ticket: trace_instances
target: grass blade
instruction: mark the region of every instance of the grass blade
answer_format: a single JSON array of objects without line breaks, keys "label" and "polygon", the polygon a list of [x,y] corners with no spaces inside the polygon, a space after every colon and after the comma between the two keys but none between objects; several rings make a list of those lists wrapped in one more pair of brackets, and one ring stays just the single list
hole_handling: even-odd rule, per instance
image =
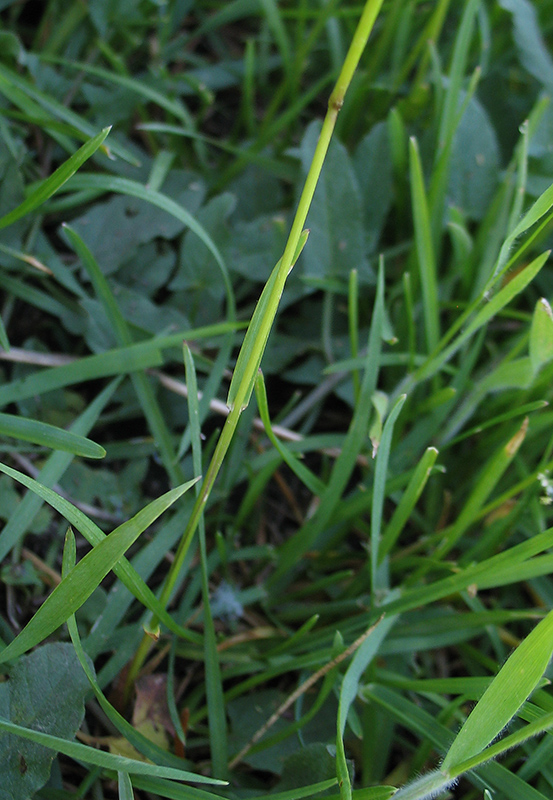
[{"label": "grass blade", "polygon": [[18,206],[7,214],[0,218],[0,229],[5,228],[40,206],[60,188],[79,168],[85,162],[96,152],[111,131],[109,127],[104,129],[86,143],[54,172],[50,177],[45,180]]},{"label": "grass blade", "polygon": [[[251,319],[238,357],[229,389],[227,400],[227,404],[231,411],[237,402],[243,411],[247,406],[253,391],[257,375],[284,287],[284,281],[287,275],[281,276],[281,259],[274,268],[262,292]],[[303,231],[290,266],[290,271],[299,257],[307,240],[309,232]]]},{"label": "grass blade", "polygon": [[514,716],[524,701],[536,687],[549,663],[553,650],[553,612],[550,612],[521,643],[503,666],[469,716],[449,749],[442,765],[442,770],[454,773],[455,766],[480,753],[504,728]]},{"label": "grass blade", "polygon": [[[108,753],[82,744],[20,726],[0,718],[0,730],[23,738],[62,753],[78,761],[116,771],[125,771],[132,775],[143,775],[164,777],[175,780],[185,780],[196,783],[221,785],[225,785],[225,782],[194,773],[169,767],[159,766]],[[191,793],[190,797],[194,800],[198,796]]]},{"label": "grass blade", "polygon": [[535,259],[512,279],[479,310],[460,335],[443,351],[436,356],[432,358],[415,373],[416,380],[421,380],[434,374],[460,349],[462,345],[497,314],[534,279],[549,258],[550,251],[546,251]]},{"label": "grass blade", "polygon": [[85,437],[44,422],[19,417],[15,415],[0,413],[0,434],[65,452],[78,456],[97,459],[105,457],[106,453],[105,449],[93,441]]},{"label": "grass blade", "polygon": [[431,473],[432,468],[438,455],[437,448],[429,447],[417,465],[398,505],[381,538],[379,549],[379,562],[391,551],[419,498]]},{"label": "grass blade", "polygon": [[314,496],[322,496],[326,488],[325,484],[312,473],[292,452],[288,447],[276,437],[273,431],[269,413],[268,403],[263,375],[259,370],[255,384],[256,398],[261,419],[263,423],[268,437],[271,442],[284,461]]},{"label": "grass blade", "polygon": [[[214,775],[223,778],[227,775],[228,750],[225,705],[216,634],[210,605],[208,568],[204,516],[199,519],[199,538],[202,585],[202,595],[204,610],[204,654],[206,674],[206,687],[212,767]],[[189,347],[185,344],[183,349],[188,390],[188,402],[194,469],[194,474],[200,478],[202,468],[201,445],[201,434],[199,421],[198,394],[195,367]],[[200,491],[198,485],[195,492]]]},{"label": "grass blade", "polygon": [[[117,563],[139,535],[197,481],[193,480],[173,489],[153,501],[136,514],[132,519],[122,524],[98,544],[75,566],[52,592],[26,626],[18,635],[0,654],[0,663],[16,658],[44,639],[59,627],[72,614],[81,606],[108,573]],[[11,471],[4,465],[0,465],[1,469],[9,475]]]},{"label": "grass blade", "polygon": [[291,580],[294,574],[294,569],[302,555],[310,548],[318,535],[328,523],[338,504],[367,435],[369,421],[367,413],[376,385],[380,367],[384,318],[384,267],[381,259],[376,295],[368,342],[364,373],[359,400],[345,440],[316,514],[280,548],[279,563],[269,582],[272,591],[277,595],[280,584]]},{"label": "grass blade", "polygon": [[[29,489],[61,514],[75,529],[79,531],[92,546],[96,546],[106,538],[106,534],[81,511],[51,489],[41,484],[20,472],[0,463],[0,470]],[[198,635],[179,626],[162,606],[157,598],[124,557],[113,568],[115,573],[130,592],[147,608],[157,615],[167,628],[186,640],[199,642]]]},{"label": "grass blade", "polygon": [[[29,491],[4,526],[0,535],[0,563],[4,559],[12,548],[16,545],[27,530],[40,509],[42,501],[39,495]],[[92,401],[88,407],[75,421],[72,426],[72,432],[83,435],[91,429],[97,420],[101,412],[109,402],[114,392],[120,383],[120,379],[115,379]],[[72,460],[71,455],[61,451],[52,453],[40,471],[38,478],[40,483],[49,488],[60,479]]]},{"label": "grass blade", "polygon": [[381,593],[389,588],[389,580],[387,568],[387,564],[381,562],[379,558],[380,537],[383,509],[385,500],[387,472],[394,425],[406,399],[406,395],[404,394],[399,397],[385,422],[376,458],[373,488],[373,498],[371,512],[371,537],[370,546],[371,584],[373,596],[379,597]]},{"label": "grass blade", "polygon": [[439,340],[439,315],[435,257],[429,211],[421,163],[416,139],[412,137],[409,144],[411,187],[411,192],[415,234],[415,241],[421,281],[427,352],[434,352]]},{"label": "grass blade", "polygon": [[349,709],[356,697],[362,676],[367,667],[377,654],[381,644],[398,617],[391,615],[380,619],[372,628],[354,655],[344,677],[340,691],[337,722],[337,753],[336,757],[337,767],[337,776],[340,786],[340,800],[352,800],[352,790],[346,760],[343,738]]}]

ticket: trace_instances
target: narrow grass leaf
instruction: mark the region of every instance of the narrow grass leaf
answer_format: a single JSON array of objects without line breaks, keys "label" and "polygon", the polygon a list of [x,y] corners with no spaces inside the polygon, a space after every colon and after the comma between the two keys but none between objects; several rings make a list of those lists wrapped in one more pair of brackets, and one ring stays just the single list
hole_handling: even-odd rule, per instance
[{"label": "narrow grass leaf", "polygon": [[[74,614],[67,619],[69,633],[77,656],[100,706],[115,729],[139,752],[152,762],[159,765],[180,769],[182,765],[178,757],[164,750],[146,737],[120,714],[108,701],[102,691],[94,672],[90,667],[89,661],[82,645]],[[67,568],[71,569],[74,565],[74,563]]]},{"label": "narrow grass leaf", "polygon": [[533,316],[530,334],[529,349],[532,367],[535,372],[544,364],[553,358],[553,313],[550,305],[545,298],[541,298],[536,304]]},{"label": "narrow grass leaf", "polygon": [[107,127],[87,142],[55,171],[50,177],[45,180],[17,207],[7,214],[0,218],[0,229],[5,228],[40,206],[50,197],[78,170],[80,166],[94,154],[109,134],[111,128]]},{"label": "narrow grass leaf", "polygon": [[46,60],[61,64],[71,69],[90,74],[117,85],[137,94],[146,100],[155,103],[167,111],[175,118],[179,119],[193,130],[193,120],[185,106],[178,100],[172,99],[162,92],[157,90],[150,86],[144,81],[114,72],[88,63],[72,61],[67,59],[43,57]]},{"label": "narrow grass leaf", "polygon": [[[2,64],[0,68],[0,91],[10,97],[15,89],[20,95],[28,98],[32,109],[44,109],[49,115],[57,120],[63,120],[69,127],[87,137],[92,137],[94,133],[94,126],[69,108],[65,103],[55,100],[52,95],[41,91],[32,83],[27,80],[15,71]],[[106,153],[111,157],[111,152],[135,166],[140,166],[140,162],[136,158],[134,154],[116,142],[112,142],[109,149],[104,146]],[[20,99],[16,104],[24,110],[29,107],[22,104]],[[44,112],[39,112],[40,124],[43,124]]]},{"label": "narrow grass leaf", "polygon": [[[462,591],[470,586],[477,591],[481,586],[490,588],[514,582],[512,578],[503,579],[501,571],[507,569],[514,571],[523,569],[526,564],[533,564],[536,559],[534,557],[553,546],[553,527],[540,534],[536,534],[533,538],[476,564],[469,566],[457,573],[427,585],[404,590],[400,599],[390,602],[389,613],[403,613],[409,610],[427,605],[437,600]],[[548,567],[538,574],[547,574]]]},{"label": "narrow grass leaf", "polygon": [[[284,286],[280,275],[281,259],[274,268],[262,292],[253,314],[240,350],[229,389],[227,400],[228,407],[232,410],[237,401],[242,409],[246,409],[254,388],[256,378],[266,346]],[[299,257],[308,237],[309,231],[304,231],[301,235],[293,258],[290,267],[290,271]]]},{"label": "narrow grass leaf", "polygon": [[168,800],[221,800],[221,794],[218,794],[194,787],[190,787],[160,778],[135,775],[132,779],[134,788],[150,793],[154,797],[170,798]]},{"label": "narrow grass leaf", "polygon": [[[451,731],[431,714],[406,696],[381,685],[366,686],[362,692],[368,699],[373,700],[380,705],[404,726],[425,740],[431,742],[440,754],[446,751],[453,738]],[[478,773],[472,773],[468,779],[478,787],[489,786],[510,800],[547,800],[546,796],[541,793],[500,764],[489,763],[482,766]],[[418,798],[411,796],[410,800],[423,800],[425,794],[419,794]],[[394,797],[399,797],[404,800],[407,795],[397,793]],[[401,788],[401,793],[409,788],[411,784]],[[441,768],[442,775],[446,772]],[[439,784],[435,777],[436,782],[435,786]]]},{"label": "narrow grass leaf", "polygon": [[[435,162],[432,179],[430,206],[432,210],[432,228],[436,243],[441,229],[445,197],[450,171],[451,150],[455,133],[470,99],[475,90],[479,75],[479,71],[474,74],[467,91],[463,92],[463,81],[466,71],[475,19],[481,0],[468,0],[465,5],[456,36],[450,70],[440,118]],[[441,75],[437,80],[441,81]]]},{"label": "narrow grass leaf", "polygon": [[287,163],[271,157],[264,153],[260,154],[254,150],[241,148],[226,141],[199,133],[193,130],[170,124],[150,122],[152,123],[142,123],[136,126],[138,130],[166,133],[196,140],[244,159],[245,163],[251,162],[274,174],[278,178],[292,182],[296,179],[296,173]]},{"label": "narrow grass leaf", "polygon": [[546,189],[534,203],[522,219],[509,234],[503,243],[496,264],[490,283],[493,282],[503,270],[513,244],[516,240],[520,236],[541,219],[550,211],[553,206],[553,184],[547,189]]},{"label": "narrow grass leaf", "polygon": [[[271,792],[271,800],[300,800],[323,792],[336,785],[336,779],[334,778],[306,786],[298,787],[291,790],[280,792]],[[266,800],[267,794],[250,798],[250,800]],[[323,797],[328,798],[327,793]]]},{"label": "narrow grass leaf", "polygon": [[0,315],[0,347],[7,352],[10,350],[10,344],[4,322]]},{"label": "narrow grass leaf", "polygon": [[337,775],[340,786],[340,800],[352,800],[352,789],[346,759],[343,738],[349,710],[357,695],[362,676],[368,666],[377,654],[384,639],[397,619],[393,614],[385,617],[376,623],[371,631],[354,655],[342,682],[338,703],[336,760],[337,768]]},{"label": "narrow grass leaf", "polygon": [[522,704],[536,687],[550,661],[553,650],[553,612],[550,612],[521,643],[503,666],[469,716],[451,746],[442,765],[442,770],[448,772],[464,761],[480,753],[504,728],[514,716]]},{"label": "narrow grass leaf", "polygon": [[478,754],[462,762],[451,768],[450,773],[456,777],[485,763],[491,759],[502,755],[507,751],[550,729],[553,725],[553,711],[540,716],[519,730],[512,734],[503,738],[496,743],[485,749]]},{"label": "narrow grass leaf", "polygon": [[388,469],[388,463],[392,440],[394,425],[406,399],[406,395],[402,394],[397,400],[385,422],[376,458],[373,488],[373,499],[371,511],[370,563],[371,567],[371,584],[373,595],[389,588],[389,581],[387,565],[379,561],[379,553],[382,516],[386,492],[386,484]]},{"label": "narrow grass leaf", "polygon": [[438,455],[438,450],[433,447],[428,447],[417,465],[397,507],[381,538],[379,549],[379,563],[388,554],[395,544],[410,516],[425,486]]},{"label": "narrow grass leaf", "polygon": [[[96,546],[106,538],[106,534],[81,511],[51,489],[41,484],[20,472],[0,463],[0,470],[29,489],[61,514],[71,525],[77,529],[92,546]],[[159,601],[128,561],[123,557],[113,568],[114,572],[126,587],[145,607],[154,612],[167,628],[186,640],[198,643],[201,639],[197,633],[185,629],[178,625],[167,611],[161,605]]]},{"label": "narrow grass leaf", "polygon": [[130,777],[127,772],[118,771],[117,775],[118,779],[118,788],[119,800],[134,800],[134,794]]},{"label": "narrow grass leaf", "polygon": [[435,258],[428,204],[419,152],[416,139],[411,137],[409,144],[411,191],[415,236],[415,242],[422,290],[424,322],[427,349],[430,353],[436,348],[439,338],[439,316]]},{"label": "narrow grass leaf", "polygon": [[518,416],[523,416],[528,415],[534,411],[543,409],[549,405],[546,400],[538,400],[507,411],[483,422],[470,429],[463,431],[463,433],[453,439],[446,439],[446,443],[443,446],[444,449],[450,447],[467,438]]},{"label": "narrow grass leaf", "polygon": [[356,463],[356,459],[365,443],[369,425],[369,410],[371,406],[371,399],[376,387],[380,366],[384,317],[384,264],[381,258],[377,282],[377,289],[368,340],[364,372],[359,399],[349,428],[317,512],[300,530],[288,539],[280,549],[278,566],[269,581],[272,591],[276,592],[278,585],[293,578],[293,569],[301,557],[312,545],[317,536],[329,522],[338,504]]},{"label": "narrow grass leaf", "polygon": [[[38,494],[28,492],[6,522],[0,534],[0,562],[2,562],[13,546],[17,544],[29,527],[41,507],[42,500]],[[84,435],[92,428],[102,411],[110,400],[120,383],[120,379],[116,379],[107,386],[100,393],[74,422],[71,429],[73,433]],[[57,451],[50,455],[41,470],[38,477],[39,482],[48,487],[56,483],[62,476],[72,460],[72,455],[62,451]]]},{"label": "narrow grass leaf", "polygon": [[263,374],[259,370],[255,384],[256,398],[260,416],[265,428],[268,437],[271,442],[284,461],[314,496],[321,497],[325,490],[326,485],[305,466],[292,452],[288,447],[276,437],[273,431],[269,413],[268,403]]},{"label": "narrow grass leaf", "polygon": [[[225,705],[216,634],[210,605],[208,564],[204,520],[203,514],[199,521],[199,536],[202,588],[202,597],[204,609],[204,657],[206,673],[206,694],[207,698],[211,757],[213,773],[221,778],[227,775],[228,749]],[[189,348],[185,343],[183,348],[188,394],[188,403],[194,470],[195,475],[199,477],[202,469],[201,434],[199,418],[197,380],[193,359]],[[196,493],[201,489],[197,485]]]},{"label": "narrow grass leaf", "polygon": [[[349,340],[351,356],[354,359],[358,358],[359,320],[358,274],[357,270],[351,270],[348,285],[348,324]],[[352,373],[353,389],[355,402],[358,402],[360,390],[360,379],[358,370],[354,369]]]},{"label": "narrow grass leaf", "polygon": [[550,251],[546,251],[531,262],[527,267],[517,274],[478,311],[459,336],[446,349],[430,360],[417,371],[416,379],[421,380],[435,373],[460,349],[462,345],[497,314],[535,278],[549,258]]},{"label": "narrow grass leaf", "polygon": [[71,363],[38,371],[0,386],[0,405],[4,405],[48,392],[58,388],[62,388],[96,378],[125,375],[134,371],[161,366],[163,362],[157,342],[153,340],[152,342],[138,344],[123,348],[118,348],[99,354],[80,358]]},{"label": "narrow grass leaf", "polygon": [[527,433],[529,420],[525,417],[523,423],[513,436],[493,454],[483,468],[469,497],[466,501],[457,519],[445,534],[443,544],[437,548],[434,556],[441,559],[458,541],[468,528],[475,520],[480,510],[517,453]]},{"label": "narrow grass leaf", "polygon": [[0,718],[0,730],[50,748],[78,761],[115,771],[124,771],[132,775],[142,775],[163,777],[173,780],[186,781],[205,784],[226,785],[226,782],[183,770],[150,764],[125,757],[101,751],[95,748],[20,726]]},{"label": "narrow grass leaf", "polygon": [[208,338],[231,332],[242,325],[230,322],[177,332],[171,335],[155,337],[146,342],[142,342],[119,348],[115,348],[99,354],[78,358],[74,362],[57,367],[45,369],[25,377],[0,386],[0,406],[74,384],[97,378],[122,375],[163,365],[162,350],[182,346],[183,339],[192,340]]},{"label": "narrow grass leaf", "polygon": [[[173,489],[153,501],[140,511],[131,519],[119,526],[91,550],[67,575],[55,588],[22,631],[0,654],[0,663],[13,659],[20,655],[44,639],[54,631],[74,613],[92,593],[108,573],[116,564],[141,533],[194,484],[194,480]],[[5,465],[1,465],[2,470],[9,473]]]},{"label": "narrow grass leaf", "polygon": [[107,281],[92,253],[78,233],[68,225],[64,223],[62,227],[72,247],[81,260],[92,282],[98,297],[102,303],[119,344],[123,346],[132,344],[132,339],[126,322],[117,304]]},{"label": "narrow grass leaf", "polygon": [[265,14],[269,26],[275,38],[286,72],[290,73],[292,65],[290,44],[285,26],[281,17],[281,13],[275,0],[260,0],[260,4]]},{"label": "narrow grass leaf", "polygon": [[93,441],[85,437],[52,425],[37,420],[27,419],[10,414],[0,413],[0,435],[7,436],[65,452],[78,456],[97,459],[105,457],[106,453],[105,449]]}]

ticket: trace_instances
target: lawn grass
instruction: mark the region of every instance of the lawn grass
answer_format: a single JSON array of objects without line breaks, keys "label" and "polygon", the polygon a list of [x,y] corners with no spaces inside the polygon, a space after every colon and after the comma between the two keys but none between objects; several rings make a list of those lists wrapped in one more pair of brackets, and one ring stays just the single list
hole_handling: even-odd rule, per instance
[{"label": "lawn grass", "polygon": [[0,798],[184,798],[334,797],[373,800],[439,797],[536,800],[552,796],[550,659],[553,649],[552,411],[553,325],[550,255],[553,213],[551,1],[444,0],[200,2],[62,4],[51,0],[35,12],[29,3],[0,3],[0,308],[1,566],[0,660],[9,679],[0,684],[0,762],[7,766]]}]

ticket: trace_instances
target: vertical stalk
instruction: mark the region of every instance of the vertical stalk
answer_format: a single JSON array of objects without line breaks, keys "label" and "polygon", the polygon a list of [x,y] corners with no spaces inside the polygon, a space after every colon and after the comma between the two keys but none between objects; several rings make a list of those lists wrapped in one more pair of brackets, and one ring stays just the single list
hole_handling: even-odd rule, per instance
[{"label": "vertical stalk", "polygon": [[[261,325],[263,333],[268,333],[273,323],[285,283],[294,261],[306,219],[324,163],[338,114],[343,104],[345,95],[358,64],[375,21],[384,0],[367,0],[335,87],[330,96],[327,109],[313,158],[305,182],[281,262],[265,310]],[[252,357],[249,361],[237,390],[229,415],[226,420],[192,512],[161,592],[160,601],[165,607],[171,597],[187,553],[218,473],[235,432],[241,414],[247,404],[258,369],[259,359]],[[152,642],[151,636],[146,634],[139,647],[128,675],[127,688],[131,685],[145,660]],[[160,621],[154,617],[148,627],[155,637]],[[266,343],[266,337],[259,335],[260,341]]]}]

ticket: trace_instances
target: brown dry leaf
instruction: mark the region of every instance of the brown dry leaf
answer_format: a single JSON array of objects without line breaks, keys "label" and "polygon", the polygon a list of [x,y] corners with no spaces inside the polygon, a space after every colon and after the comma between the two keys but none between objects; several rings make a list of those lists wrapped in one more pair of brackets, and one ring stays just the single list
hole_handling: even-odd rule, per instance
[{"label": "brown dry leaf", "polygon": [[[136,684],[136,696],[132,718],[133,727],[150,741],[162,749],[168,751],[175,734],[174,727],[171,720],[167,703],[166,675],[160,674],[143,676]],[[142,761],[149,761],[122,737],[109,737],[107,740],[110,752]]]},{"label": "brown dry leaf", "polygon": [[135,728],[139,728],[147,720],[151,722],[157,727],[174,737],[175,731],[171,719],[167,702],[167,676],[163,674],[144,675],[136,682],[136,697],[132,719],[132,723]]}]

